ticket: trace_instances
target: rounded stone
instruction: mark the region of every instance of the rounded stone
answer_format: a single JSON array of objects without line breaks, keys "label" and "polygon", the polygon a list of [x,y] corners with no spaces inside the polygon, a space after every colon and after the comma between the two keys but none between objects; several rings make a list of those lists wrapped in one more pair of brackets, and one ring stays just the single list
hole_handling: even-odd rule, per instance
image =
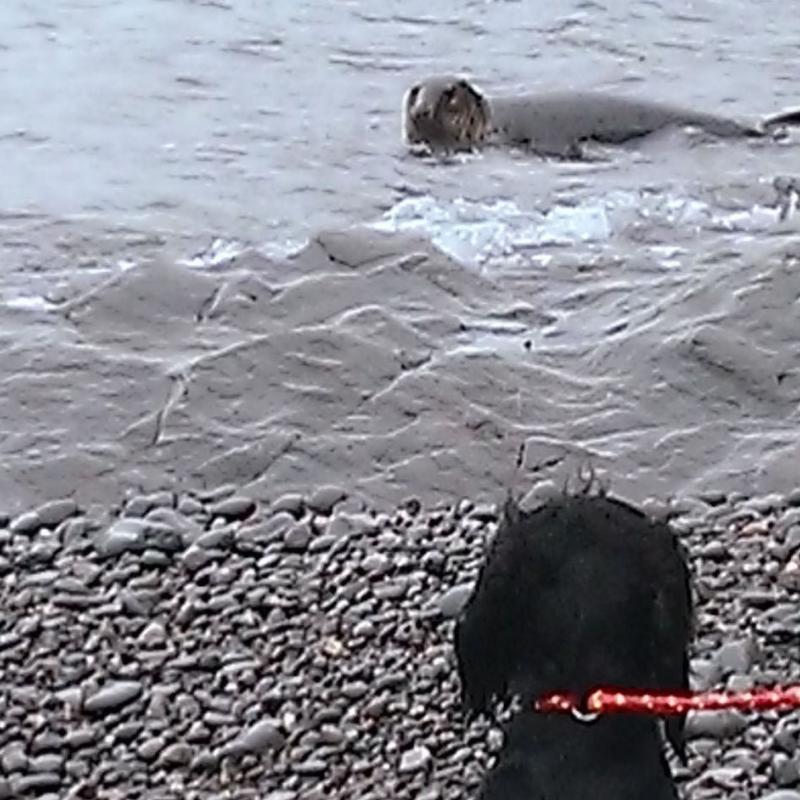
[{"label": "rounded stone", "polygon": [[325,485],[318,488],[308,499],[307,504],[309,509],[322,515],[328,516],[336,505],[347,498],[347,493],[343,488],[333,485]]},{"label": "rounded stone", "polygon": [[754,643],[750,640],[737,640],[724,643],[718,650],[715,658],[721,669],[724,674],[734,673],[745,674],[749,672],[753,664],[754,649]]},{"label": "rounded stone", "polygon": [[427,770],[433,760],[429,749],[423,745],[402,753],[398,770],[400,774],[405,774]]},{"label": "rounded stone", "polygon": [[307,548],[312,536],[309,526],[305,523],[297,523],[290,528],[285,534],[283,538],[284,547],[288,550],[293,551],[302,551]]},{"label": "rounded stone", "polygon": [[685,731],[687,738],[710,738],[719,740],[733,737],[743,732],[747,727],[747,718],[741,713],[734,710],[727,710],[723,711],[704,711],[690,712],[687,716]]},{"label": "rounded stone", "polygon": [[163,625],[159,621],[154,620],[145,627],[139,635],[138,641],[147,647],[157,647],[164,644],[167,639],[167,635]]},{"label": "rounded stone", "polygon": [[290,513],[294,519],[300,518],[304,510],[305,506],[303,495],[299,493],[292,492],[283,495],[274,502],[271,506],[271,510],[275,513],[283,511]]},{"label": "rounded stone", "polygon": [[90,713],[105,713],[122,707],[137,698],[141,693],[143,688],[140,681],[113,681],[84,700],[84,710]]},{"label": "rounded stone", "polygon": [[42,525],[48,527],[56,527],[65,520],[77,514],[78,510],[77,504],[72,498],[61,499],[53,500],[42,505],[35,510]]},{"label": "rounded stone", "polygon": [[165,744],[164,738],[157,736],[148,739],[139,746],[136,751],[139,758],[146,762],[154,760],[163,749]]},{"label": "rounded stone", "polygon": [[191,746],[185,743],[177,742],[166,747],[161,753],[158,760],[160,764],[167,766],[187,766],[191,763],[193,752]]},{"label": "rounded stone", "polygon": [[42,527],[42,523],[36,511],[30,511],[19,515],[11,521],[9,528],[12,533],[27,534],[34,533]]},{"label": "rounded stone", "polygon": [[465,583],[454,586],[439,597],[436,602],[439,612],[447,619],[454,619],[458,618],[468,602],[473,590],[473,583]]},{"label": "rounded stone", "polygon": [[276,720],[272,719],[263,719],[248,729],[232,746],[233,752],[242,752],[259,753],[266,750],[276,750],[283,747],[286,740]]},{"label": "rounded stone", "polygon": [[256,502],[250,498],[238,495],[234,495],[211,505],[208,510],[213,516],[223,517],[228,520],[244,520],[253,514],[256,509]]}]

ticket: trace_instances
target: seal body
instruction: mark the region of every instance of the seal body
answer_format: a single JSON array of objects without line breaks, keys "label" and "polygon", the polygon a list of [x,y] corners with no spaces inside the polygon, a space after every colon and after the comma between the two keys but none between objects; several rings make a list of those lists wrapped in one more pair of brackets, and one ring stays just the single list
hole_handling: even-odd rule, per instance
[{"label": "seal body", "polygon": [[720,137],[760,136],[761,132],[756,128],[731,119],[649,101],[589,92],[556,92],[512,97],[499,97],[490,101],[492,132],[498,141],[528,146],[541,154],[563,156],[577,154],[580,143],[590,141],[612,144],[620,144],[672,126],[694,126]]},{"label": "seal body", "polygon": [[752,123],[723,116],[643,99],[628,98],[600,92],[548,92],[510,96],[487,97],[466,79],[452,76],[440,76],[427,79],[410,87],[403,98],[403,133],[409,145],[425,144],[435,152],[469,151],[488,143],[523,145],[543,155],[574,156],[579,154],[581,144],[587,141],[620,144],[672,126],[694,126],[720,137],[762,136],[776,125],[800,125],[800,110],[789,111]]}]

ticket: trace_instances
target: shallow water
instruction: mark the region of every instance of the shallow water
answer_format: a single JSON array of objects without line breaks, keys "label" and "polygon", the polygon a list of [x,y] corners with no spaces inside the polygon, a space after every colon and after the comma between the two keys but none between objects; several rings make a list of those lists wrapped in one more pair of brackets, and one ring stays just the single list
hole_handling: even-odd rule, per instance
[{"label": "shallow water", "polygon": [[[155,256],[223,280],[234,255],[254,246],[274,257],[291,252],[319,230],[368,223],[381,229],[423,233],[464,265],[461,283],[448,273],[450,293],[473,310],[490,296],[488,286],[535,309],[540,321],[470,317],[453,337],[446,325],[424,331],[435,350],[455,359],[476,352],[514,362],[521,351],[541,369],[536,390],[554,398],[545,418],[532,406],[527,421],[552,443],[575,442],[612,462],[621,457],[629,474],[659,470],[667,485],[744,486],[730,475],[758,468],[735,460],[740,451],[750,460],[773,445],[788,464],[798,412],[792,377],[799,317],[800,276],[786,266],[796,260],[797,221],[778,226],[772,179],[799,171],[800,133],[782,141],[714,142],[678,130],[618,149],[592,148],[586,163],[545,161],[525,153],[493,151],[443,162],[409,156],[400,139],[399,108],[403,92],[414,79],[435,72],[467,72],[487,91],[564,87],[611,89],[749,117],[800,104],[797,26],[791,6],[776,0],[761,3],[756,27],[750,2],[449,2],[435,6],[420,2],[247,2],[156,0],[40,3],[9,0],[0,7],[0,164],[1,333],[11,341],[39,342],[52,308]],[[354,293],[341,301],[355,315],[381,301],[396,325],[413,325],[424,298],[412,292],[413,308]],[[781,376],[777,396],[757,366],[761,351]],[[591,401],[560,394],[563,376],[591,389]],[[654,459],[648,451],[673,431],[681,446]],[[18,455],[25,449],[11,433],[17,423],[6,413],[2,429]],[[303,324],[303,312],[281,318],[287,332]],[[187,358],[182,341],[175,339],[168,362]],[[269,274],[291,280],[296,260]],[[318,279],[344,289],[322,266]],[[704,428],[693,450],[692,425]],[[61,339],[82,335],[59,327]]]}]

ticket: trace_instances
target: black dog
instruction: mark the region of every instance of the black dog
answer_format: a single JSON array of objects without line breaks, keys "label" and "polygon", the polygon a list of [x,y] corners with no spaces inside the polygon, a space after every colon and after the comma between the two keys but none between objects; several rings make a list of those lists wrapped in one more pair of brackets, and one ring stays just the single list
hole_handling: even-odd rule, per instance
[{"label": "black dog", "polygon": [[[631,770],[653,784],[647,792],[659,798],[676,796],[661,747],[657,721],[649,717],[609,716],[591,724],[529,710],[533,699],[552,692],[569,692],[584,698],[596,687],[679,691],[688,689],[688,645],[692,630],[692,606],[688,566],[668,525],[654,522],[623,501],[587,492],[553,499],[527,514],[510,501],[474,591],[456,628],[456,652],[465,708],[473,713],[490,709],[492,700],[520,696],[527,707],[512,721],[500,763],[484,788],[485,798],[574,798],[586,796],[590,783],[581,783],[581,771],[594,765],[592,786],[600,770],[608,773],[610,798],[638,797],[635,791],[613,784]],[[683,717],[667,719],[667,735],[677,754],[684,757]],[[506,794],[496,787],[509,783],[522,789]],[[664,791],[658,795],[656,775],[660,775]],[[610,763],[602,756],[617,753]],[[577,789],[569,794],[570,781]]]},{"label": "black dog", "polygon": [[506,742],[497,764],[487,777],[479,795],[480,800],[607,800],[679,800],[662,748],[662,742],[656,721],[652,718],[616,715],[603,716],[591,723],[578,722],[569,716],[522,711],[513,718],[506,733]]}]

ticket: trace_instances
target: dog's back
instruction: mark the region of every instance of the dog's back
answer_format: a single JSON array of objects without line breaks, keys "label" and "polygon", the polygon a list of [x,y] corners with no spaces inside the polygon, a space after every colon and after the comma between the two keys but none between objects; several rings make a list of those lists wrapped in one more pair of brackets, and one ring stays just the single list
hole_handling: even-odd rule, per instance
[{"label": "dog's back", "polygon": [[482,787],[478,800],[588,800],[677,800],[678,796],[663,755],[656,721],[650,718],[610,715],[589,723],[581,723],[568,716],[521,712],[514,717],[506,733],[506,743],[497,764]]},{"label": "dog's back", "polygon": [[[691,599],[687,567],[669,526],[651,521],[634,508],[618,500],[602,496],[577,495],[555,499],[527,514],[512,507],[499,529],[472,596],[456,629],[456,649],[465,707],[475,711],[487,710],[493,697],[521,695],[526,702],[551,691],[568,691],[583,695],[596,688],[624,687],[657,690],[680,690],[688,688],[687,648],[691,632]],[[669,725],[670,740],[682,752],[682,719],[671,719]]]}]

